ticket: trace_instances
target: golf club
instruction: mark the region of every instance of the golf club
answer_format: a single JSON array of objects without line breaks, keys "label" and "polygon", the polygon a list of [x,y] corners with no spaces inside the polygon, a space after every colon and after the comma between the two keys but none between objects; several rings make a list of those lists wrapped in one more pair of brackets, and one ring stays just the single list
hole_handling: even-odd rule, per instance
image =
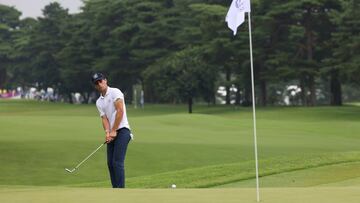
[{"label": "golf club", "polygon": [[70,173],[73,173],[79,166],[80,168],[80,164],[81,165],[95,153],[105,144],[107,143],[105,142],[103,143],[95,150],[83,160],[74,168],[72,169],[65,168],[65,172],[66,171]]}]

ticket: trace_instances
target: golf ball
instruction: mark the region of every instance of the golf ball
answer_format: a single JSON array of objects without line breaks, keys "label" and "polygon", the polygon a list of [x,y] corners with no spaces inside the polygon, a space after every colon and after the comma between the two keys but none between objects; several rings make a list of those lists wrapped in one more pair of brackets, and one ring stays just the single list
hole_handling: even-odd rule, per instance
[{"label": "golf ball", "polygon": [[173,184],[172,183],[171,188],[176,188],[176,186],[177,185]]}]

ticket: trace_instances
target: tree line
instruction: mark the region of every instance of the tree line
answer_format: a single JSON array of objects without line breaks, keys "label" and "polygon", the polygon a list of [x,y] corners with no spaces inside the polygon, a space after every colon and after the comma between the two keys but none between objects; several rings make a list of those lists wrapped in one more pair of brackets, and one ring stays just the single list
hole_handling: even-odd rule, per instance
[{"label": "tree line", "polygon": [[[133,86],[141,84],[145,92],[145,101],[154,103],[163,102],[188,103],[190,107],[194,100],[209,103],[215,103],[218,86],[224,86],[227,93],[225,98],[226,104],[230,104],[233,95],[235,104],[251,105],[251,94],[248,27],[246,22],[240,27],[236,36],[228,29],[224,20],[231,1],[209,0],[85,0],[80,13],[72,14],[55,2],[43,7],[43,17],[20,19],[21,13],[12,7],[0,5],[0,87],[31,86],[35,84],[39,87],[52,87],[65,96],[73,92],[80,92],[86,97],[94,90],[90,82],[90,74],[96,71],[104,72],[108,77],[111,85],[116,86],[123,90],[131,101]],[[301,90],[298,95],[299,105],[313,106],[318,103],[317,95],[320,88],[328,95],[328,105],[342,105],[342,85],[360,86],[360,81],[360,34],[360,2],[355,0],[253,0],[251,6],[256,95],[256,102],[264,106],[279,103],[279,90],[287,84],[296,84]]]}]

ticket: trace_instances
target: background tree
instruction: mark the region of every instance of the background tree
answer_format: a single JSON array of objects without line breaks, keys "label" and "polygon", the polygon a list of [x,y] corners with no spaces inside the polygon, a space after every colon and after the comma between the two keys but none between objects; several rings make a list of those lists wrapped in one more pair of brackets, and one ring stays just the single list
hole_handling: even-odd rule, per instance
[{"label": "background tree", "polygon": [[160,97],[162,101],[172,101],[175,103],[187,102],[188,106],[188,112],[192,114],[192,107],[194,98],[204,96],[200,91],[210,91],[206,88],[209,88],[208,84],[214,80],[215,76],[212,69],[205,64],[201,54],[202,52],[201,48],[197,47],[193,48],[189,47],[170,56],[164,59],[159,61],[144,72],[145,80],[145,84],[151,86],[156,94]]},{"label": "background tree", "polygon": [[67,9],[63,9],[59,4],[55,2],[48,5],[44,8],[43,13],[44,17],[38,18],[38,22],[35,27],[31,35],[31,44],[32,54],[31,59],[32,73],[34,77],[35,82],[37,82],[40,88],[53,87],[58,88],[62,83],[60,75],[60,64],[56,57],[56,56],[62,49],[67,42],[68,36],[66,36],[66,26],[70,19]]},{"label": "background tree", "polygon": [[0,87],[5,85],[8,79],[8,74],[9,74],[8,70],[11,65],[11,58],[12,46],[14,39],[14,33],[16,33],[20,22],[19,19],[21,13],[15,9],[11,7],[5,6],[0,4]]},{"label": "background tree", "polygon": [[37,21],[32,18],[24,18],[26,19],[20,20],[18,28],[13,35],[14,39],[12,43],[12,49],[10,53],[11,59],[11,66],[9,67],[9,71],[11,76],[9,79],[11,84],[16,84],[23,87],[30,86],[35,81],[34,76],[32,72],[32,67],[30,62],[33,56],[31,44],[31,37],[33,30],[37,25]]},{"label": "background tree", "polygon": [[[80,92],[85,98],[85,103],[93,92],[89,79],[92,72],[101,71],[107,75],[112,85],[120,87],[131,102],[134,85],[141,85],[145,92],[146,102],[184,102],[189,103],[189,99],[215,104],[219,87],[224,87],[226,92],[223,102],[247,105],[256,102],[264,106],[283,103],[283,95],[288,93],[287,87],[293,85],[301,87],[300,94],[291,99],[291,104],[312,106],[328,99],[332,105],[342,105],[343,84],[348,89],[352,86],[358,86],[359,62],[358,44],[359,23],[357,11],[360,5],[356,1],[316,0],[285,1],[281,0],[268,1],[262,0],[252,1],[252,21],[256,101],[252,101],[251,90],[248,33],[247,22],[238,28],[238,34],[234,37],[224,21],[231,1],[203,0],[98,0],[85,1],[81,13],[71,14],[57,3],[51,3],[43,9],[44,16],[36,19],[29,18],[19,20],[20,13],[13,8],[1,6],[0,37],[0,87],[32,86],[36,85],[40,88],[54,87],[62,96],[67,95],[71,99],[71,93]],[[176,96],[174,92],[179,93],[171,78],[175,75],[181,75],[178,67],[185,67],[187,73],[194,73],[196,78],[201,82],[188,84],[194,90],[186,95]],[[165,87],[168,81],[170,89],[161,91],[149,78],[158,78]],[[189,64],[179,63],[180,59],[189,61]],[[184,73],[189,82],[194,79]],[[204,76],[196,76],[200,69]],[[161,76],[154,76],[163,72],[169,74]],[[316,97],[320,94],[325,96],[321,99]],[[178,65],[169,65],[170,61]],[[195,68],[190,72],[189,67]],[[195,54],[194,50],[201,52]]]},{"label": "background tree", "polygon": [[330,79],[330,88],[331,98],[330,105],[342,105],[342,85],[343,81],[349,81],[346,83],[359,86],[360,70],[360,54],[359,50],[360,46],[360,35],[359,37],[360,29],[359,12],[356,11],[360,8],[360,2],[351,0],[351,1],[342,2],[342,10],[328,10],[331,15],[335,30],[332,34],[331,39],[328,43],[328,49],[330,53],[324,60],[325,65],[322,70]]}]

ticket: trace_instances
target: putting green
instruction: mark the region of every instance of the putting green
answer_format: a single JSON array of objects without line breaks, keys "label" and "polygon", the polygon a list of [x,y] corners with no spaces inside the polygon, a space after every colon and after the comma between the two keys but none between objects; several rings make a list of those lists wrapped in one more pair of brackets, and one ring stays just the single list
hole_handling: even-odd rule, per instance
[{"label": "putting green", "polygon": [[[0,202],[13,203],[23,202],[32,203],[47,203],[70,202],[84,203],[113,202],[129,202],[133,203],[154,202],[179,203],[187,202],[202,203],[229,202],[256,203],[256,193],[255,189],[246,188],[238,189],[146,189],[132,189],[118,190],[108,189],[86,188],[39,187],[31,187],[27,188],[0,189]],[[360,198],[360,187],[350,187],[342,188],[332,187],[330,188],[261,188],[260,193],[261,202],[268,203],[318,203],[322,202],[331,203],[338,203],[342,202],[351,203],[358,203]]]}]

